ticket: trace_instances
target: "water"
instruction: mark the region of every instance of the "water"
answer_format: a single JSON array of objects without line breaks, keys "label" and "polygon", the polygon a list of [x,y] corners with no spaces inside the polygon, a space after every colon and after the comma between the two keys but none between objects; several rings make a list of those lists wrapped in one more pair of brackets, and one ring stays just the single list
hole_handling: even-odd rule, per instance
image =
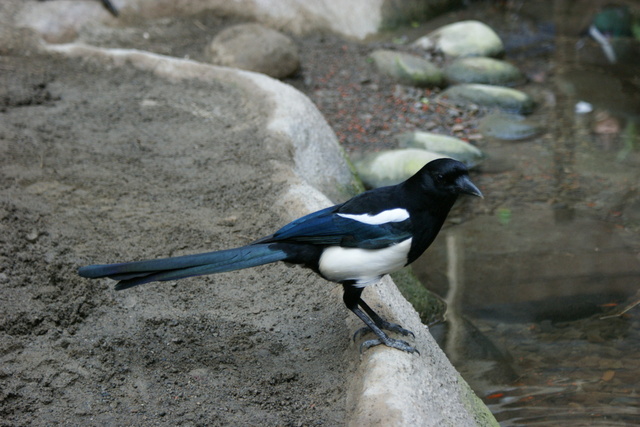
[{"label": "water", "polygon": [[417,269],[420,275],[436,289],[438,284],[446,286],[439,291],[448,300],[447,324],[432,327],[432,331],[452,361],[504,425],[558,425],[580,425],[584,422],[598,420],[609,426],[615,421],[630,425],[640,422],[639,372],[640,320],[637,308],[622,317],[601,319],[605,314],[638,290],[640,263],[620,235],[623,231],[608,223],[579,215],[566,219],[549,207],[526,211],[514,210],[507,225],[500,216],[481,216],[445,231],[424,261],[425,270]]},{"label": "water", "polygon": [[[460,15],[458,19],[479,18],[497,30],[507,45],[507,59],[521,67],[534,81],[523,88],[540,102],[532,118],[546,124],[547,134],[519,143],[483,140],[480,145],[491,157],[477,177],[487,200],[478,208],[465,201],[458,211],[474,211],[471,219],[446,229],[414,269],[425,285],[446,298],[449,305],[446,323],[431,328],[449,357],[503,425],[640,425],[640,305],[619,316],[606,316],[640,298],[640,182],[640,43],[620,42],[614,64],[596,43],[579,36],[601,2],[540,1],[536,2],[505,2],[507,9],[498,9],[486,2]],[[579,114],[574,111],[580,101],[590,104],[592,112]]]}]

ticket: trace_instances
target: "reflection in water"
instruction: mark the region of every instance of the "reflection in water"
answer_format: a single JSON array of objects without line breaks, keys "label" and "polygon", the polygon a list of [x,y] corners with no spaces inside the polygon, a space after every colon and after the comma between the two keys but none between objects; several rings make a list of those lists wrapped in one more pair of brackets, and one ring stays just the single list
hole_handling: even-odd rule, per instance
[{"label": "reflection in water", "polygon": [[610,308],[636,292],[640,281],[640,261],[621,237],[624,231],[609,224],[576,215],[570,219],[548,208],[512,212],[507,222],[499,216],[483,216],[446,230],[415,270],[420,278],[447,298],[447,323],[430,329],[452,361],[504,425],[517,425],[526,417],[527,423],[585,419],[639,421],[640,398],[637,393],[640,364],[636,356],[640,347],[640,314],[635,310],[620,318],[600,319]]}]

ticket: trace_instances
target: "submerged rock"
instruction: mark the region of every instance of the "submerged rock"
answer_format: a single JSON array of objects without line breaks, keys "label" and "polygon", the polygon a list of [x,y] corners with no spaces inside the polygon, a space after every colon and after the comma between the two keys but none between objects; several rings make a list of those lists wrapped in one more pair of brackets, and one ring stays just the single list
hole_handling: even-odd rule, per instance
[{"label": "submerged rock", "polygon": [[449,157],[437,153],[433,153],[422,149],[397,149],[377,152],[367,155],[361,160],[354,162],[355,167],[362,181],[367,187],[374,188],[390,185],[398,184],[413,175],[427,163],[438,158]]},{"label": "submerged rock", "polygon": [[207,48],[206,55],[212,63],[225,66],[263,73],[275,78],[284,78],[296,72],[300,66],[300,60],[296,45],[290,38],[279,32],[259,24],[250,23],[232,26],[218,33]]},{"label": "submerged rock", "polygon": [[392,77],[400,83],[408,85],[423,87],[430,87],[442,85],[443,80],[443,73],[436,65],[425,59],[415,55],[391,50],[375,50],[370,56],[379,71]]},{"label": "submerged rock", "polygon": [[500,139],[514,141],[526,139],[541,134],[544,129],[542,125],[517,114],[506,114],[502,113],[489,115],[482,119],[479,126],[480,131],[483,135]]},{"label": "submerged rock", "polygon": [[494,85],[513,86],[523,82],[525,79],[521,71],[513,65],[504,61],[491,58],[481,57],[472,57],[470,58],[461,58],[455,61],[445,68],[444,72],[447,80],[451,83],[457,84],[462,83],[477,83]]},{"label": "submerged rock", "polygon": [[534,103],[532,98],[527,94],[521,91],[509,88],[480,84],[461,84],[450,87],[440,94],[439,98],[451,101],[455,103],[472,103],[487,107],[496,107],[510,113],[527,114],[533,112]]},{"label": "submerged rock", "polygon": [[444,26],[427,35],[420,38],[414,42],[414,46],[429,50],[436,50],[441,52],[450,57],[483,56],[492,57],[501,56],[504,52],[504,46],[500,38],[492,29],[482,22],[471,20],[459,22]]},{"label": "submerged rock", "polygon": [[484,154],[476,147],[460,139],[450,136],[426,132],[417,131],[402,133],[396,137],[399,143],[400,147],[421,149],[456,159],[464,163],[469,167],[475,166],[483,160]]}]

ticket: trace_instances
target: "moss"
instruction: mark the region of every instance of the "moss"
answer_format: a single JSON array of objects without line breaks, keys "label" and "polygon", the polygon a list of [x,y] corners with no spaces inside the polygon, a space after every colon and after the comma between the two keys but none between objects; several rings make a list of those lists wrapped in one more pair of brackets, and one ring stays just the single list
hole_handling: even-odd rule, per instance
[{"label": "moss", "polygon": [[496,427],[500,425],[489,409],[485,404],[473,391],[458,372],[458,380],[460,383],[461,398],[463,399],[463,405],[468,409],[469,413],[474,414],[478,426]]},{"label": "moss", "polygon": [[402,295],[412,304],[414,308],[419,314],[422,322],[427,325],[443,321],[446,310],[446,304],[440,297],[426,289],[413,273],[410,267],[407,267],[391,275]]},{"label": "moss", "polygon": [[352,177],[349,183],[345,185],[339,185],[337,189],[340,194],[344,197],[344,200],[348,199],[366,190],[362,181],[359,176],[357,171],[354,165],[345,150],[340,145],[340,151],[346,162],[350,171]]}]

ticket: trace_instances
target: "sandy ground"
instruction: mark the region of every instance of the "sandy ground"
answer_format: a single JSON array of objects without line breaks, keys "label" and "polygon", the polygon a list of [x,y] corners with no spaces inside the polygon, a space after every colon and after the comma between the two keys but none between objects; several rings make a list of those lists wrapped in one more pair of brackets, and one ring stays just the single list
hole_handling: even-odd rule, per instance
[{"label": "sandy ground", "polygon": [[[77,267],[87,264],[171,256],[239,246],[269,233],[297,216],[278,203],[286,186],[278,164],[293,164],[293,153],[273,143],[273,135],[264,133],[269,105],[233,84],[166,81],[143,71],[22,52],[17,48],[0,57],[0,251],[0,425],[98,424],[103,425],[342,425],[353,409],[345,398],[359,360],[357,346],[350,339],[354,321],[341,302],[341,288],[301,269],[277,265],[114,292],[111,281],[89,281],[76,276]],[[366,55],[378,45],[343,41],[333,36],[318,34],[298,39],[304,68],[287,82],[306,92],[326,116],[348,152],[389,148],[391,135],[427,122],[434,131],[450,128],[460,117],[438,110],[423,111],[416,101],[431,93],[398,86],[375,72]],[[233,22],[207,13],[192,17],[130,23],[81,33],[81,40],[95,46],[134,48],[182,58],[202,59],[203,48],[216,31]],[[456,218],[468,216],[470,210],[456,210]],[[432,349],[424,349],[422,357],[429,360]]]},{"label": "sandy ground", "polygon": [[218,249],[245,244],[293,219],[276,203],[281,191],[274,162],[291,162],[291,153],[278,151],[261,132],[265,119],[259,98],[246,103],[247,96],[232,84],[215,88],[216,98],[209,97],[211,86],[192,82],[168,82],[145,72],[32,55],[0,57],[3,83],[0,135],[1,224],[0,321],[0,417],[2,425],[88,424],[117,425],[151,424],[246,425],[335,425],[345,418],[345,377],[357,352],[349,339],[339,288],[304,270],[277,265],[167,284],[152,285],[120,293],[113,291],[111,281],[89,281],[76,276],[76,267],[89,263],[160,257]]}]

